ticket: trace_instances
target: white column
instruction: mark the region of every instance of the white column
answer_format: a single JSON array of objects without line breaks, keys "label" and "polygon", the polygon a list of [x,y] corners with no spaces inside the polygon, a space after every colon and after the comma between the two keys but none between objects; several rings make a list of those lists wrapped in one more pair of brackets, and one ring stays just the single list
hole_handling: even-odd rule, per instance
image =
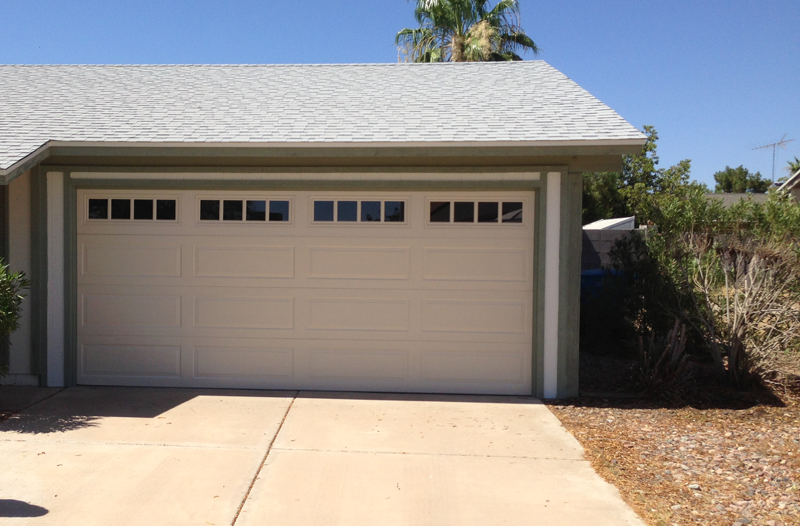
[{"label": "white column", "polygon": [[47,381],[49,387],[59,387],[64,386],[64,333],[65,329],[64,292],[64,174],[60,172],[47,172],[47,246],[48,268],[47,305]]},{"label": "white column", "polygon": [[546,199],[545,252],[545,261],[544,294],[545,298],[544,329],[543,398],[556,398],[558,393],[558,338],[559,316],[559,301],[560,293],[559,288],[561,213],[560,207],[561,195],[561,174],[557,172],[547,173]]}]

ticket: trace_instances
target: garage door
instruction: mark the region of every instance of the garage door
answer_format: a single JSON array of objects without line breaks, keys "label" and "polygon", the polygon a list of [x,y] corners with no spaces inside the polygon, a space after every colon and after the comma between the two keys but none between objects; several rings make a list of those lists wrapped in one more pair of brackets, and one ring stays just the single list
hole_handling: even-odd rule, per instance
[{"label": "garage door", "polygon": [[82,384],[518,394],[531,393],[533,297],[533,193],[407,192],[370,193],[86,190],[78,193],[78,382]]}]

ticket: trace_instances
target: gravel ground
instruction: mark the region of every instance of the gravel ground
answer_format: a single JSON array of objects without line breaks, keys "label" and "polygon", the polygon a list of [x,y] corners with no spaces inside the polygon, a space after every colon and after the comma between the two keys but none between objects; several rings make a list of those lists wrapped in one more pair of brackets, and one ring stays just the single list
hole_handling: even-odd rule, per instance
[{"label": "gravel ground", "polygon": [[800,525],[800,396],[787,396],[783,404],[760,405],[756,403],[739,404],[741,408],[715,407],[704,400],[705,407],[667,408],[645,400],[617,397],[610,393],[607,398],[585,397],[549,405],[553,412],[584,447],[587,457],[601,476],[618,488],[624,498],[648,524],[661,526],[694,524],[736,526],[747,524],[773,526]]}]

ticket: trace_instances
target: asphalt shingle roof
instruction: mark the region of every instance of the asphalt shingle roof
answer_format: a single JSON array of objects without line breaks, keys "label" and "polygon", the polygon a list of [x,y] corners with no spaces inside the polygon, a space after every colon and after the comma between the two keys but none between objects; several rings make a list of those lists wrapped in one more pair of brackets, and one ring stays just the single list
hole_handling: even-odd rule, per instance
[{"label": "asphalt shingle roof", "polygon": [[559,71],[543,61],[509,63],[433,64],[289,65],[152,65],[134,66],[104,65],[0,65],[0,169],[8,168],[49,141],[115,142],[240,143],[399,143],[643,140],[642,133]]}]

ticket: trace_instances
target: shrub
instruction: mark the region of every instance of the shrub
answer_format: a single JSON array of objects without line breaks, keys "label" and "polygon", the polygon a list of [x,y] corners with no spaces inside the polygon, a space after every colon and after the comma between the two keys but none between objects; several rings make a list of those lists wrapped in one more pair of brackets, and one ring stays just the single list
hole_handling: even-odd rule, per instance
[{"label": "shrub", "polygon": [[676,320],[673,327],[664,339],[657,339],[655,333],[651,334],[646,346],[642,337],[639,337],[639,362],[637,371],[639,383],[643,390],[644,394],[669,398],[676,402],[683,398],[683,393],[691,376],[691,371],[688,366],[685,351],[687,339],[687,330],[685,325]]},{"label": "shrub", "polygon": [[694,287],[695,308],[688,317],[702,334],[718,371],[734,386],[744,387],[754,380],[784,384],[791,381],[791,374],[783,369],[792,356],[800,357],[800,258],[792,247],[770,240],[757,239],[751,236],[729,235],[711,239],[689,239],[687,244],[692,253],[686,258],[687,274]]},{"label": "shrub", "polygon": [[[19,327],[19,321],[21,314],[21,306],[24,296],[21,291],[30,287],[30,283],[23,272],[17,272],[13,273],[9,272],[8,266],[0,257],[0,338],[4,338],[8,336]],[[0,365],[0,376],[7,373],[8,364],[3,361]]]},{"label": "shrub", "polygon": [[661,219],[658,231],[644,239],[618,243],[611,254],[615,269],[622,275],[629,276],[629,298],[620,316],[634,321],[634,330],[640,335],[666,333],[665,327],[677,318],[689,327],[688,346],[695,354],[705,353],[713,362],[720,377],[737,387],[745,387],[756,381],[784,386],[797,380],[800,361],[800,207],[783,195],[773,192],[767,202],[762,204],[747,200],[726,209],[693,191],[680,195],[662,195],[652,197],[654,211]]}]

